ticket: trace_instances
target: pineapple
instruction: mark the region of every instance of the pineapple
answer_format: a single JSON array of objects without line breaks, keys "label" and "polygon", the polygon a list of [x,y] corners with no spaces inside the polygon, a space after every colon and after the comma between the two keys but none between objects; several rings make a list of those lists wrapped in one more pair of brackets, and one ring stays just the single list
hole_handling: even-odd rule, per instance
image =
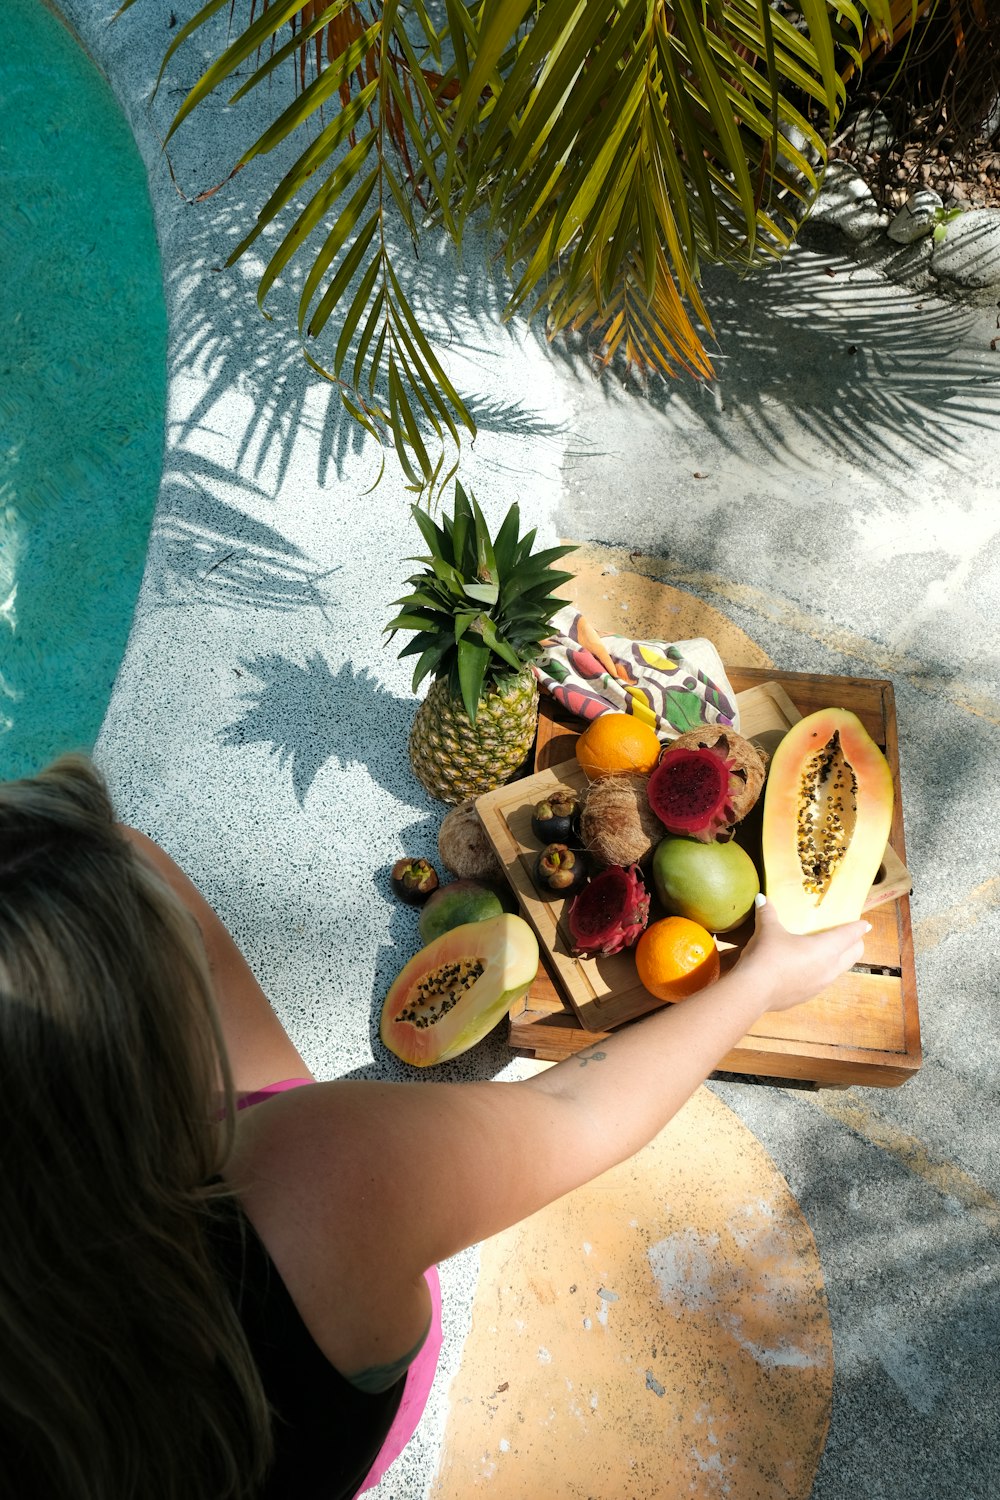
[{"label": "pineapple", "polygon": [[440,527],[417,504],[411,508],[431,555],[409,560],[424,563],[426,570],[407,579],[413,591],[394,603],[402,611],[385,627],[391,638],[399,628],[418,632],[398,655],[417,656],[413,689],[429,675],[434,680],[414,719],[408,749],[415,774],[430,794],[453,805],[503,784],[518,770],[531,749],[537,725],[538,689],[530,664],[550,630],[553,613],[565,603],[552,593],[573,575],[552,569],[553,561],[575,549],[565,545],[530,554],[535,532],[519,537],[519,507],[513,504],[493,542],[478,503],[456,482],[454,512]]}]

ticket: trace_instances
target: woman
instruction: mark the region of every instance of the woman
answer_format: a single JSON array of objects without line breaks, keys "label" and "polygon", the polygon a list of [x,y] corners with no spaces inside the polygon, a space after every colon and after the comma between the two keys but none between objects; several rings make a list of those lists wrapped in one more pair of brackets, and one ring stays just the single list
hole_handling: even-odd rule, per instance
[{"label": "woman", "polygon": [[[439,1342],[435,1263],[508,1226],[629,1156],[653,1137],[765,1010],[789,1008],[815,993],[861,957],[865,922],[806,938],[787,935],[765,904],[741,964],[710,988],[521,1083],[315,1083],[220,920],[169,857],[141,834],[117,824],[103,784],[87,760],[67,756],[36,778],[0,785],[0,1137],[4,1149],[0,1223],[0,1492],[56,1500],[190,1500],[194,1497],[350,1497],[377,1480],[420,1416]],[[399,1141],[434,1140],[440,1149],[400,1155]]]}]

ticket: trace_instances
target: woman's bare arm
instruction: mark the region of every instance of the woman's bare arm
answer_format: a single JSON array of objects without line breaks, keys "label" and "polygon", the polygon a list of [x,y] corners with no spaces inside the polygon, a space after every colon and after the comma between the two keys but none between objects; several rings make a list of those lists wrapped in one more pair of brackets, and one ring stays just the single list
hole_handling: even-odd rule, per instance
[{"label": "woman's bare arm", "polygon": [[766,1011],[787,1009],[812,997],[861,958],[869,923],[862,921],[803,938],[784,931],[771,906],[763,904],[757,911],[755,933],[740,961],[724,978],[685,1001],[658,1012],[641,1025],[626,1028],[575,1057],[530,1081],[529,1087],[567,1101],[580,1113],[579,1128],[585,1130],[588,1119],[598,1140],[605,1141],[615,1161],[625,1159],[655,1135]]},{"label": "woman's bare arm", "polygon": [[[402,1353],[419,1315],[413,1288],[424,1268],[519,1221],[626,1158],[652,1139],[765,1011],[790,1007],[820,990],[861,957],[866,924],[858,923],[809,938],[790,937],[767,906],[758,914],[758,931],[738,966],[708,989],[652,1015],[537,1076],[515,1083],[328,1083],[277,1098],[245,1120],[233,1166],[247,1205],[291,1287],[314,1285],[321,1299],[324,1267],[354,1289],[356,1317],[337,1325],[339,1368],[359,1369]],[[310,1327],[323,1324],[321,1300]]]}]

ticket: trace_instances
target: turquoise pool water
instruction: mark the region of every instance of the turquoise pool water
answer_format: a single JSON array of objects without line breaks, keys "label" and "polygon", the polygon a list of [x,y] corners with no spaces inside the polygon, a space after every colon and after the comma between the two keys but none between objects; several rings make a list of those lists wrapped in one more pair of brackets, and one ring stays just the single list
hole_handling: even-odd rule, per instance
[{"label": "turquoise pool water", "polygon": [[93,748],[126,643],[145,558],[162,461],[166,371],[166,322],[158,252],[145,173],[128,126],[104,78],[68,30],[37,0],[3,0],[0,4],[0,779],[31,772],[64,748]]}]

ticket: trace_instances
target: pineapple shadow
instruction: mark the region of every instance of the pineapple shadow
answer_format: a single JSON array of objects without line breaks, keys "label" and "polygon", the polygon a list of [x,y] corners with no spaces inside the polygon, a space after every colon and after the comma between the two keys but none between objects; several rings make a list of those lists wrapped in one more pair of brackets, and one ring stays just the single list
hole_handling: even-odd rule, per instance
[{"label": "pineapple shadow", "polygon": [[413,700],[397,698],[364,668],[356,670],[346,662],[334,673],[322,652],[316,649],[301,664],[279,653],[260,654],[240,661],[235,674],[246,679],[244,715],[221,731],[220,741],[227,746],[266,745],[289,774],[296,799],[302,807],[317,775],[331,760],[342,766],[365,764],[374,780],[402,801],[425,812],[428,800],[397,746],[406,743],[415,707]]},{"label": "pineapple shadow", "polygon": [[[334,673],[322,652],[316,650],[299,663],[279,653],[263,653],[240,660],[234,671],[245,679],[244,713],[220,733],[220,741],[227,746],[266,745],[290,776],[295,799],[302,807],[317,775],[331,760],[342,766],[365,764],[374,780],[421,815],[403,831],[400,855],[426,855],[435,864],[442,882],[451,878],[440,862],[437,849],[438,828],[448,808],[428,798],[398,747],[406,744],[417,703],[394,696],[366,670],[345,663]],[[379,1023],[384,996],[404,963],[421,948],[417,909],[405,905],[393,895],[388,867],[374,872],[373,884],[390,908],[389,940],[376,953],[370,1022],[373,1062],[345,1075],[355,1079],[464,1080],[492,1077],[511,1061],[504,1022],[469,1054],[427,1070],[404,1064],[390,1054],[379,1039]]]}]

